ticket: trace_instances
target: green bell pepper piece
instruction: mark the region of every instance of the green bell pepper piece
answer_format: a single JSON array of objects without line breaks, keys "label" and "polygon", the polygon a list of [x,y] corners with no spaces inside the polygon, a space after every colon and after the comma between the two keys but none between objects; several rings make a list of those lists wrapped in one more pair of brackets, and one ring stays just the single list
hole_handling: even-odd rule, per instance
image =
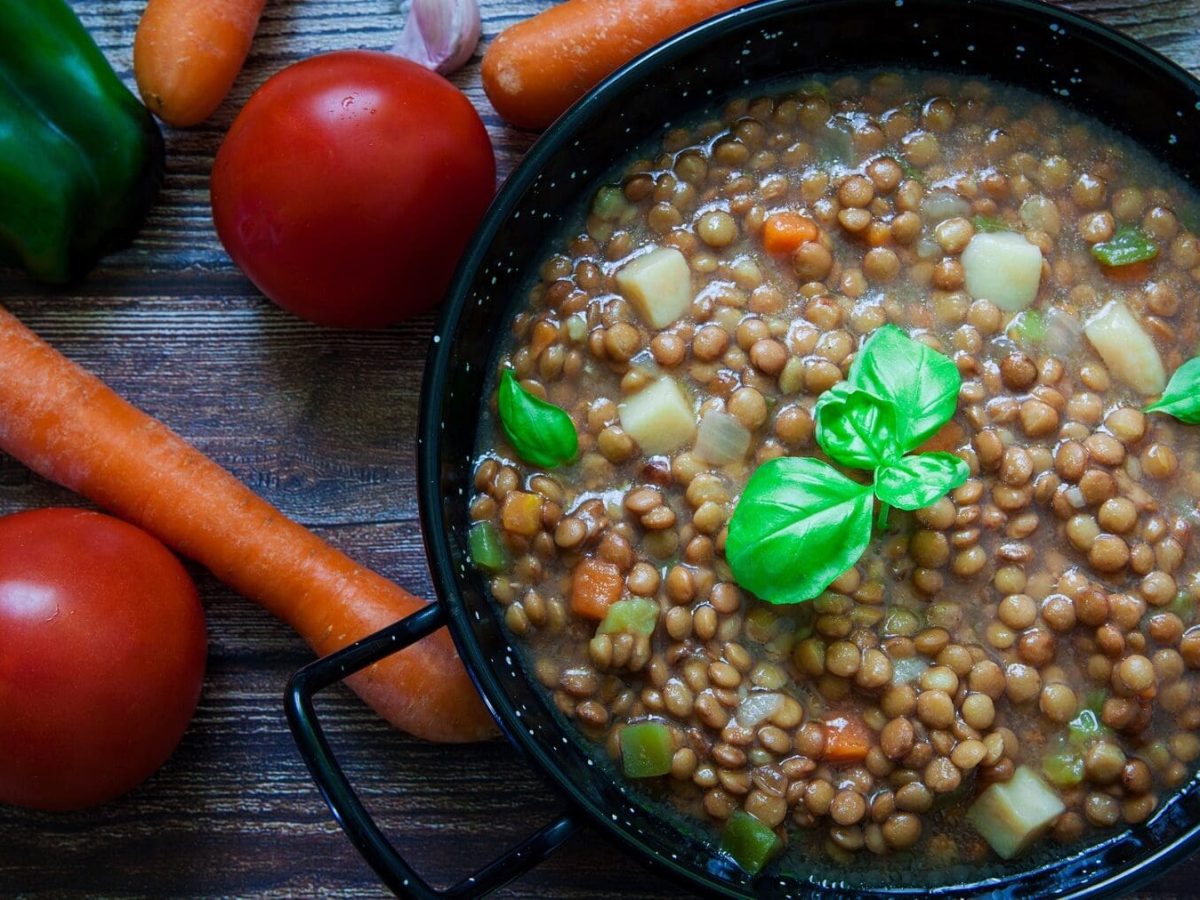
[{"label": "green bell pepper piece", "polygon": [[1072,747],[1086,747],[1094,740],[1108,733],[1107,727],[1103,725],[1096,711],[1087,707],[1078,713],[1068,724],[1068,741]]},{"label": "green bell pepper piece", "polygon": [[651,721],[627,725],[618,733],[621,750],[622,766],[625,776],[632,778],[646,778],[664,775],[670,772],[674,750],[670,730],[665,724]]},{"label": "green bell pepper piece", "polygon": [[86,273],[102,255],[128,245],[152,203],[163,175],[164,147],[161,132],[148,111],[124,85],[65,0],[0,0],[0,125],[0,261],[19,264],[38,280],[61,284]]},{"label": "green bell pepper piece", "polygon": [[597,634],[609,634],[621,632],[648,635],[652,634],[657,624],[660,608],[657,601],[643,598],[632,598],[616,601],[611,605],[597,630]]},{"label": "green bell pepper piece", "polygon": [[1091,248],[1091,254],[1103,265],[1110,267],[1117,267],[1150,260],[1155,258],[1159,252],[1157,244],[1139,227],[1131,225],[1119,227],[1110,240],[1095,244]]},{"label": "green bell pepper piece", "polygon": [[782,847],[782,842],[773,830],[752,815],[742,810],[735,810],[730,816],[722,833],[720,848],[751,876],[757,874],[763,867]]},{"label": "green bell pepper piece", "polygon": [[1084,761],[1079,755],[1064,751],[1045,758],[1042,765],[1043,773],[1048,781],[1053,785],[1059,788],[1066,788],[1076,786],[1082,783],[1084,774]]},{"label": "green bell pepper piece", "polygon": [[469,547],[471,560],[476,566],[492,572],[500,572],[508,567],[508,558],[496,526],[490,522],[479,522],[469,531]]}]

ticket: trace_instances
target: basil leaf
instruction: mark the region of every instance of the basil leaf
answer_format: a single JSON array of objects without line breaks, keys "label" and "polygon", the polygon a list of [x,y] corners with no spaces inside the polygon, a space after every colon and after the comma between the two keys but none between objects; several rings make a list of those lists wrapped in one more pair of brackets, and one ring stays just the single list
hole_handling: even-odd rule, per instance
[{"label": "basil leaf", "polygon": [[747,483],[729,524],[725,554],[737,583],[762,599],[775,604],[797,603],[814,598],[861,557],[871,539],[872,487],[854,482],[824,462],[811,458],[781,457],[760,465]]},{"label": "basil leaf", "polygon": [[1158,246],[1139,226],[1127,225],[1118,228],[1110,240],[1094,244],[1091,248],[1092,255],[1102,264],[1109,267],[1117,267],[1145,261],[1155,258],[1158,254]]},{"label": "basil leaf", "polygon": [[877,471],[874,490],[877,497],[884,503],[897,508],[910,511],[927,507],[951,490],[963,484],[971,474],[969,468],[963,460],[953,454],[944,452],[932,452],[908,456]]},{"label": "basil leaf", "polygon": [[953,360],[912,339],[896,326],[889,324],[878,329],[864,345],[853,361],[848,378],[850,385],[892,403],[898,412],[897,442],[904,451],[914,449],[930,437],[953,416],[957,406],[961,377]]},{"label": "basil leaf", "polygon": [[841,382],[822,394],[814,410],[817,441],[831,459],[845,466],[864,469],[874,469],[898,459],[904,452],[897,439],[898,415],[894,404]]},{"label": "basil leaf", "polygon": [[1183,363],[1172,375],[1163,394],[1158,401],[1145,407],[1144,411],[1166,413],[1187,424],[1200,424],[1200,356]]},{"label": "basil leaf", "polygon": [[525,390],[509,368],[502,373],[498,394],[498,410],[503,430],[519,456],[528,463],[549,468],[573,461],[578,451],[578,436],[573,422],[565,411]]}]

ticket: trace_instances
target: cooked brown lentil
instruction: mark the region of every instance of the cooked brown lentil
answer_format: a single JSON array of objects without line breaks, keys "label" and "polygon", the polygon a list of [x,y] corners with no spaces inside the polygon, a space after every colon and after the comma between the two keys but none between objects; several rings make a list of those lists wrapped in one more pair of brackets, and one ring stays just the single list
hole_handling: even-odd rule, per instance
[{"label": "cooked brown lentil", "polygon": [[[673,132],[667,148],[623,172],[618,202],[592,214],[542,267],[504,358],[528,389],[566,409],[580,432],[580,462],[550,474],[520,463],[497,428],[479,449],[470,517],[497,529],[510,562],[489,581],[508,629],[528,647],[556,707],[611,756],[618,756],[617,728],[653,719],[671,726],[670,795],[681,809],[719,823],[741,808],[773,828],[819,833],[803,852],[883,854],[923,845],[938,862],[978,862],[988,849],[961,829],[961,809],[990,784],[1063,752],[1076,753],[1084,782],[1060,793],[1066,808],[1048,832],[1059,843],[1079,841],[1106,827],[1145,820],[1200,759],[1198,571],[1190,534],[1200,487],[1200,437],[1172,420],[1140,411],[1149,398],[1129,385],[1120,362],[1097,352],[1080,328],[1111,296],[1122,294],[1170,372],[1194,352],[1200,324],[1183,302],[1200,280],[1200,242],[1179,212],[1196,201],[1131,148],[1045,104],[982,82],[890,74],[729,105],[718,120]],[[753,466],[781,454],[813,451],[815,399],[845,378],[861,341],[889,321],[953,358],[963,376],[958,414],[934,440],[969,463],[971,480],[922,511],[892,515],[890,531],[818,599],[793,607],[767,606],[734,585],[723,554],[726,525]],[[985,219],[1021,233],[1045,258],[1037,302],[1046,335],[1034,338],[994,297],[972,295],[969,250]],[[658,603],[654,634],[602,633],[572,609],[573,572],[590,560],[624,597]],[[726,445],[686,433],[648,453],[623,404],[666,377],[689,403],[685,415],[721,423]],[[656,248],[672,248],[691,283],[676,316],[658,328],[616,282],[623,266]],[[1138,223],[1164,250],[1143,282],[1112,282],[1088,252],[1126,223]],[[767,217],[785,209],[808,217],[818,236],[779,258],[764,252],[761,235]],[[1065,739],[1086,706],[1104,725],[1080,746]],[[850,719],[866,740],[846,745],[832,724]]]}]

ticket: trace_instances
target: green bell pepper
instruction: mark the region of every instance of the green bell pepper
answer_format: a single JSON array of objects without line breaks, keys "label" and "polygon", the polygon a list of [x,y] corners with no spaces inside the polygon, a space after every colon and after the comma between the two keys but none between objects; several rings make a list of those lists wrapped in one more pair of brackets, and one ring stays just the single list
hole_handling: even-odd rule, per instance
[{"label": "green bell pepper", "polygon": [[20,265],[39,281],[64,283],[85,274],[102,255],[129,245],[155,196],[163,174],[164,146],[160,130],[148,111],[124,85],[65,0],[0,0],[0,169],[0,262]]},{"label": "green bell pepper", "polygon": [[734,810],[727,822],[722,834],[720,845],[721,850],[728,855],[744,870],[751,875],[756,875],[782,848],[782,841],[771,828],[743,810]]}]

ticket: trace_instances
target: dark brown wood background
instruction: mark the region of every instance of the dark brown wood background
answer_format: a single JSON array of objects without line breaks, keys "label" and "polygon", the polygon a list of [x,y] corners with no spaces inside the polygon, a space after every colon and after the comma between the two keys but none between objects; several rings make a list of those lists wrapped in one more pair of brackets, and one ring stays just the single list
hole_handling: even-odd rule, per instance
[{"label": "dark brown wood background", "polygon": [[[285,64],[322,51],[353,47],[384,49],[395,39],[408,3],[396,0],[270,0],[245,70],[227,101],[209,123],[188,131],[167,129],[167,177],[159,200],[134,248],[110,259],[76,289],[38,290],[14,273],[0,273],[0,299],[28,325],[142,408],[166,422],[276,505],[361,561],[419,593],[431,590],[416,519],[414,441],[422,366],[433,324],[432,316],[375,333],[331,333],[293,319],[265,301],[230,262],[212,231],[207,178],[220,138],[251,91]],[[331,818],[296,752],[283,717],[282,695],[287,676],[312,658],[305,645],[278,623],[193,566],[207,612],[211,648],[204,694],[192,726],[167,766],[134,793],[97,810],[56,816],[0,807],[0,895],[370,896],[383,890]],[[391,731],[345,690],[334,690],[321,704],[336,747],[353,780],[397,844],[434,883],[449,883],[555,815],[559,802],[504,742],[443,748]],[[553,858],[505,890],[504,896],[569,898],[662,897],[682,893],[586,828]],[[1124,30],[1200,74],[1200,0],[1075,0],[1061,4]],[[117,70],[130,77],[132,37],[144,0],[72,0]],[[83,502],[0,455],[0,512]],[[501,178],[512,169],[534,136],[504,127],[481,93],[477,59],[454,78],[479,108],[495,144]],[[485,38],[548,5],[547,0],[482,0]],[[1200,895],[1199,857],[1146,888],[1146,897]]]}]

